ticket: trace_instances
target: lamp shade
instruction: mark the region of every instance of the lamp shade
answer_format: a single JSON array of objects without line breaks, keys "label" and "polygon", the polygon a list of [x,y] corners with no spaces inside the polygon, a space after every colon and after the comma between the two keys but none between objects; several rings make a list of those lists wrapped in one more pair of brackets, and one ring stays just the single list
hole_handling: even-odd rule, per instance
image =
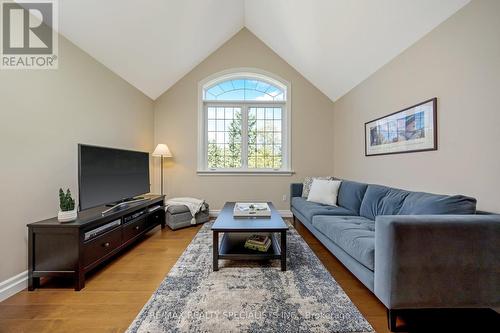
[{"label": "lamp shade", "polygon": [[172,157],[172,155],[167,145],[165,144],[158,144],[155,149],[152,155],[154,156],[163,157]]}]

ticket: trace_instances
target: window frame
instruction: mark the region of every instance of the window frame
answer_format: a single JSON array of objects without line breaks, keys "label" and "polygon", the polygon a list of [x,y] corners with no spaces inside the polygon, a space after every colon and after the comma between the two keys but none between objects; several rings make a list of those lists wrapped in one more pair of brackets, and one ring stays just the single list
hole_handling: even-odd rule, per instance
[{"label": "window frame", "polygon": [[[257,69],[251,68],[238,68],[216,73],[199,82],[198,87],[198,164],[197,171],[198,175],[293,175],[291,163],[291,86],[289,82],[278,77],[274,74]],[[212,169],[208,168],[208,114],[207,110],[209,106],[214,107],[241,107],[243,120],[242,137],[242,168],[222,168]],[[282,108],[282,166],[280,169],[264,168],[248,168],[248,136],[247,132],[248,116],[248,109],[251,107],[275,107],[278,106]],[[253,79],[265,82],[276,86],[284,91],[284,101],[265,101],[247,100],[243,101],[205,100],[204,95],[205,90],[221,82],[236,79]]]}]

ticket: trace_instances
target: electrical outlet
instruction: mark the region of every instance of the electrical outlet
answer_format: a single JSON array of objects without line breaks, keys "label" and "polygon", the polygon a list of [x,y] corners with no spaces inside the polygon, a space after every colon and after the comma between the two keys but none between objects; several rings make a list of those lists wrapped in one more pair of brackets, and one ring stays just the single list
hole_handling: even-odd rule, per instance
[{"label": "electrical outlet", "polygon": [[282,199],[283,201],[287,201],[287,195],[285,195],[287,194],[283,195]]}]

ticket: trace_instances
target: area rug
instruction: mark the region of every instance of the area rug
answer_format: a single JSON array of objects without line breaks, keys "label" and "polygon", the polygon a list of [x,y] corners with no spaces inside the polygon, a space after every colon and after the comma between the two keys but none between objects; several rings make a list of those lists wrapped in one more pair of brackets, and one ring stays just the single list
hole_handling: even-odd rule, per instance
[{"label": "area rug", "polygon": [[211,222],[204,225],[133,322],[126,332],[316,332],[375,332],[299,234],[291,227],[288,234],[288,249],[287,272],[281,272],[279,260],[272,260],[268,262],[250,262],[219,260],[220,271],[212,272],[212,241]]}]

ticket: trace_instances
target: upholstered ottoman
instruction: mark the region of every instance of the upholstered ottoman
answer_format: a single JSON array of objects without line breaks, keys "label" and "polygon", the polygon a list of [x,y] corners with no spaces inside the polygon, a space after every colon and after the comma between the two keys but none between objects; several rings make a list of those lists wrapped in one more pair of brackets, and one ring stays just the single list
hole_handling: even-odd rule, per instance
[{"label": "upholstered ottoman", "polygon": [[[187,206],[183,205],[172,205],[167,208],[166,213],[166,224],[173,230],[194,225],[191,223],[192,217],[191,213]],[[202,209],[195,216],[196,224],[207,222],[209,219],[209,206],[205,203]]]}]

